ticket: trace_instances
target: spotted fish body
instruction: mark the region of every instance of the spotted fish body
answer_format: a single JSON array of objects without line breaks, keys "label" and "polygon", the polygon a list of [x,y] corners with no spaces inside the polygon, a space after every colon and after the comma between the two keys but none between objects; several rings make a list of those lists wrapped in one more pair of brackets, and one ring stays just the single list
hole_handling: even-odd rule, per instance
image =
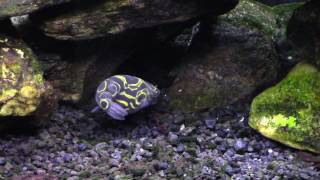
[{"label": "spotted fish body", "polygon": [[157,87],[156,87],[150,83],[143,80],[137,77],[128,75],[115,75],[103,81],[98,87],[96,93],[95,99],[98,105],[98,106],[91,111],[94,112],[101,108],[104,111],[110,116],[115,119],[120,120],[124,120],[126,115],[134,113],[152,104],[156,103],[158,97],[160,93]]}]

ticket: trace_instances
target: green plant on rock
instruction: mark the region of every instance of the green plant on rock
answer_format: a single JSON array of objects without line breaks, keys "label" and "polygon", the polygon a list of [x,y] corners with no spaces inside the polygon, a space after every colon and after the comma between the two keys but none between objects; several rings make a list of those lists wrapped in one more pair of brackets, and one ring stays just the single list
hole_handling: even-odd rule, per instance
[{"label": "green plant on rock", "polygon": [[250,126],[258,131],[265,136],[295,148],[320,153],[320,71],[313,66],[305,63],[300,63],[293,68],[286,78],[276,85],[266,90],[255,98],[252,103],[251,108],[249,123]]},{"label": "green plant on rock", "polygon": [[287,117],[281,114],[278,114],[274,116],[273,115],[272,120],[276,126],[283,127],[285,127],[292,128],[296,126],[296,118],[293,116],[291,116]]}]

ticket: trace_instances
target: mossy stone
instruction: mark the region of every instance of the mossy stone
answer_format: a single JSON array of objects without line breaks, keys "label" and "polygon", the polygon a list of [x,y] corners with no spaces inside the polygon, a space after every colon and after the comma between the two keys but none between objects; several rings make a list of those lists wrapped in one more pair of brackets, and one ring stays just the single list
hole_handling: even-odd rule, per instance
[{"label": "mossy stone", "polygon": [[236,26],[240,27],[244,27],[248,28],[252,30],[261,32],[271,38],[273,38],[279,30],[279,29],[283,28],[285,29],[288,22],[291,16],[295,9],[305,4],[300,2],[298,3],[294,3],[282,4],[275,6],[269,6],[261,3],[254,0],[240,0],[236,8],[224,15],[220,16],[220,20],[228,22]]},{"label": "mossy stone", "polygon": [[286,78],[273,87],[266,90],[259,95],[253,100],[251,108],[249,123],[250,126],[258,131],[263,135],[267,137],[297,149],[308,150],[313,152],[320,153],[320,71],[315,67],[306,63],[300,63],[293,68]]},{"label": "mossy stone", "polygon": [[33,54],[30,48],[29,48],[22,42],[18,40],[3,36],[0,36],[0,105],[0,116],[25,116],[29,115],[37,110],[37,108],[41,102],[42,95],[46,92],[46,88],[42,74],[40,66],[36,58]]},{"label": "mossy stone", "polygon": [[234,9],[228,13],[220,17],[221,20],[226,21],[236,26],[242,26],[250,29],[259,31],[269,36],[273,36],[278,26],[277,25],[277,14],[273,12],[272,8],[268,6],[253,0],[240,0],[238,5],[237,5],[235,9]]}]

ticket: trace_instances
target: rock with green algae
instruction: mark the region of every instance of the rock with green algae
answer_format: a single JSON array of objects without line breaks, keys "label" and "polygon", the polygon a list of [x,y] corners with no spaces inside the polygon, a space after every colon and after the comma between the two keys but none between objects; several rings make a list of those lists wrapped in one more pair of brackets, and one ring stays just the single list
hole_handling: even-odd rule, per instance
[{"label": "rock with green algae", "polygon": [[176,79],[172,86],[168,88],[168,93],[171,98],[171,107],[185,111],[192,112],[204,109],[225,106],[236,102],[240,100],[246,100],[258,89],[275,80],[279,69],[279,63],[277,59],[274,47],[277,31],[285,27],[286,19],[280,19],[280,14],[284,14],[285,8],[288,17],[298,5],[284,5],[271,7],[252,0],[240,0],[239,4],[234,9],[218,18],[218,22],[213,29],[212,35],[213,39],[208,38],[200,42],[202,47],[200,52],[196,52],[195,47],[181,65],[173,74],[176,74]]},{"label": "rock with green algae", "polygon": [[305,63],[300,63],[293,68],[286,78],[276,85],[263,92],[254,99],[252,103],[249,122],[250,126],[258,131],[263,135],[267,137],[297,149],[308,150],[313,152],[320,153],[320,71],[313,66]]},{"label": "rock with green algae", "polygon": [[230,23],[236,26],[249,28],[252,30],[256,30],[260,32],[264,33],[270,36],[274,35],[276,29],[278,28],[277,23],[277,14],[273,12],[271,7],[265,5],[253,0],[240,0],[238,5],[232,10],[226,14],[219,17],[220,20],[229,22]]},{"label": "rock with green algae", "polygon": [[257,31],[261,32],[270,37],[274,37],[279,30],[283,28],[286,29],[286,26],[291,16],[295,9],[305,4],[301,2],[297,3],[291,3],[278,5],[272,7],[258,2],[254,0],[240,0],[236,8],[232,10],[226,14],[219,17],[220,20],[228,22],[238,27],[242,26]]},{"label": "rock with green algae", "polygon": [[5,36],[0,35],[0,117],[22,117],[34,115],[36,116],[45,117],[44,114],[49,115],[55,106],[54,95],[50,85],[44,81],[41,69],[31,49],[26,46],[22,41]]}]

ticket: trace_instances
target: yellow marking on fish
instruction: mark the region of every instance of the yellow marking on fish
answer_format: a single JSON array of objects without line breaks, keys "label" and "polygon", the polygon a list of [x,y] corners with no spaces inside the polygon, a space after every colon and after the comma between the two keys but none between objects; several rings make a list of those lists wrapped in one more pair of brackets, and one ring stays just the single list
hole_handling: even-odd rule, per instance
[{"label": "yellow marking on fish", "polygon": [[138,80],[138,82],[134,84],[129,84],[125,76],[117,75],[115,76],[113,77],[115,77],[119,79],[119,80],[123,82],[124,89],[129,89],[133,91],[138,89],[143,83],[143,80],[139,78],[137,78]]},{"label": "yellow marking on fish", "polygon": [[134,109],[138,108],[137,107],[136,108],[132,102],[131,102],[129,103],[131,108]]},{"label": "yellow marking on fish", "polygon": [[25,58],[24,55],[25,54],[22,50],[18,49],[14,49],[20,56],[21,58]]},{"label": "yellow marking on fish", "polygon": [[134,84],[130,84],[127,86],[133,86],[140,87],[143,82],[143,80],[142,79],[138,79],[138,82]]},{"label": "yellow marking on fish", "polygon": [[148,95],[148,91],[145,89],[143,89],[137,92],[137,97],[141,97],[139,96],[143,95],[147,96]]},{"label": "yellow marking on fish", "polygon": [[136,97],[132,96],[133,95],[127,94],[127,93],[123,91],[123,92],[120,93],[120,95],[125,96],[127,98],[132,100],[136,100]]},{"label": "yellow marking on fish", "polygon": [[129,103],[123,100],[117,99],[115,101],[125,106],[126,107],[128,107],[129,104],[127,104]]},{"label": "yellow marking on fish", "polygon": [[143,80],[139,79],[138,78],[138,82],[134,84],[129,84],[128,83],[127,88],[133,91],[138,90],[143,83]]},{"label": "yellow marking on fish", "polygon": [[127,79],[123,76],[119,75],[115,75],[117,76],[113,76],[115,77],[122,81],[124,84],[125,87],[127,83],[128,85]]},{"label": "yellow marking on fish", "polygon": [[[148,95],[148,91],[145,89],[143,89],[137,92],[137,99],[136,104],[139,105],[140,105],[142,100],[146,98]],[[139,100],[140,96],[144,96],[144,97],[140,102]]]}]

